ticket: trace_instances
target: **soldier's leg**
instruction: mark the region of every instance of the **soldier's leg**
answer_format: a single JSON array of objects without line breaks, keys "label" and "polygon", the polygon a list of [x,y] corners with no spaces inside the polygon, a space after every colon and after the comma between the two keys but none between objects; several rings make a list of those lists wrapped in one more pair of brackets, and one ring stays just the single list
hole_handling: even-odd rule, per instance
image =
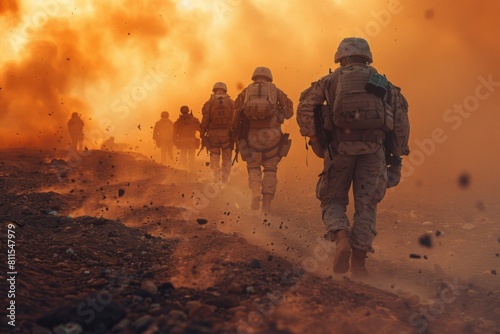
[{"label": "soldier's leg", "polygon": [[180,150],[180,163],[182,167],[187,169],[187,153],[188,149],[182,148]]},{"label": "soldier's leg", "polygon": [[164,164],[165,164],[166,160],[166,148],[163,144],[161,148],[160,147],[161,153],[161,163]]},{"label": "soldier's leg", "polygon": [[349,202],[348,194],[351,185],[354,172],[355,156],[343,155],[335,155],[330,168],[321,174],[316,187],[316,194],[321,203],[322,213],[322,218],[326,228],[327,232],[335,233],[338,230],[350,230],[350,224],[346,213],[347,206]]},{"label": "soldier's leg", "polygon": [[166,153],[168,158],[171,162],[174,161],[173,152],[173,144],[171,143],[167,143],[166,146]]},{"label": "soldier's leg", "polygon": [[355,161],[355,156],[343,155],[336,155],[333,159],[331,166],[321,175],[317,185],[317,196],[321,201],[323,221],[327,230],[325,236],[328,240],[336,242],[336,248],[333,260],[333,271],[340,274],[348,271],[350,266],[351,248],[348,235],[350,226],[346,213],[346,209],[348,204],[348,194],[352,180]]},{"label": "soldier's leg", "polygon": [[378,151],[372,154],[359,155],[357,161],[353,181],[353,190],[355,209],[354,219],[351,238],[353,247],[368,252],[373,252],[372,244],[374,239],[377,234],[376,229],[376,212],[377,204],[382,200],[385,195],[387,183],[387,168],[385,160],[385,155],[382,147]]},{"label": "soldier's leg", "polygon": [[221,174],[220,163],[220,156],[221,156],[220,152],[220,148],[211,148],[210,151],[210,167],[213,171],[214,178],[214,182],[219,182]]},{"label": "soldier's leg", "polygon": [[222,182],[227,182],[229,178],[231,167],[232,149],[229,147],[226,148],[222,149]]},{"label": "soldier's leg", "polygon": [[188,169],[191,173],[192,172],[195,170],[195,149],[188,149]]},{"label": "soldier's leg", "polygon": [[263,210],[270,210],[271,202],[274,198],[276,192],[277,184],[277,175],[278,165],[281,159],[281,158],[276,155],[268,157],[264,154],[262,165],[263,165],[262,196],[263,194]]},{"label": "soldier's leg", "polygon": [[260,206],[261,193],[262,179],[262,172],[261,168],[262,162],[262,153],[258,152],[253,152],[250,157],[247,161],[247,165],[249,185],[250,189],[252,193],[252,203],[251,208],[257,210]]},{"label": "soldier's leg", "polygon": [[365,277],[367,274],[365,267],[366,252],[373,252],[372,242],[377,234],[376,229],[376,213],[377,205],[383,198],[385,194],[387,185],[387,169],[384,150],[381,147],[376,153],[358,156],[353,182],[353,188],[355,207],[354,219],[351,237],[351,243],[353,250],[351,262],[351,273],[354,278]]}]

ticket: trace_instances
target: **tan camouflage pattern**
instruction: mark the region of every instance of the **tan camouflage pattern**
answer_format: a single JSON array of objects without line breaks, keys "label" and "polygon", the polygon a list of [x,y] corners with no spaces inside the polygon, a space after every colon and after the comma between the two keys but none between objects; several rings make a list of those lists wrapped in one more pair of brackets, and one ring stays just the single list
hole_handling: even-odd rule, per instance
[{"label": "tan camouflage pattern", "polygon": [[[250,122],[250,128],[247,139],[248,146],[251,153],[250,157],[247,161],[247,166],[249,178],[249,186],[252,192],[253,198],[266,194],[270,195],[272,199],[276,193],[277,181],[277,175],[278,165],[281,159],[277,155],[278,149],[277,145],[282,135],[281,126],[285,119],[289,119],[294,116],[293,103],[281,89],[277,88],[277,103],[274,116],[270,120],[266,127],[252,128],[252,122]],[[233,123],[233,129],[236,129],[242,116],[247,87],[238,96],[235,101],[235,115]],[[275,149],[269,150],[274,147]]]},{"label": "tan camouflage pattern", "polygon": [[[334,130],[334,142],[330,144],[330,153],[325,149],[322,155],[324,159],[324,168],[317,185],[317,196],[321,203],[322,211],[322,218],[327,231],[334,232],[340,229],[344,229],[350,231],[352,247],[368,252],[373,252],[372,244],[376,234],[376,213],[377,205],[384,197],[387,186],[387,167],[385,159],[384,136],[377,133],[366,140],[341,141],[354,134],[345,129],[333,129],[333,124],[329,127]],[[315,136],[314,115],[314,107],[325,102],[333,107],[340,67],[332,73],[313,83],[309,88],[302,92],[297,110],[297,120],[302,136]],[[392,89],[391,94],[391,103],[395,116],[395,134],[397,125],[408,128],[407,109],[402,110],[404,98],[400,93],[399,89]],[[352,227],[346,215],[347,206],[349,201],[348,195],[351,184],[353,189],[355,212]],[[403,153],[408,152],[407,139],[403,140],[400,130],[400,135],[393,140],[396,153]]]},{"label": "tan camouflage pattern", "polygon": [[[379,146],[378,150],[372,154],[350,155],[344,155],[336,154],[332,160],[325,158],[325,168],[318,181],[316,191],[317,198],[321,201],[322,217],[327,231],[335,232],[340,229],[351,231],[351,243],[352,247],[368,252],[373,252],[372,244],[376,234],[376,211],[377,205],[384,197],[387,185],[387,169],[385,159],[385,153],[383,147]],[[346,209],[349,201],[348,194],[352,183],[353,191],[355,212],[352,227],[346,214]]]},{"label": "tan camouflage pattern", "polygon": [[[230,106],[231,121],[228,124],[227,128],[222,128],[218,127],[214,129],[211,128],[212,119],[211,110],[211,104],[218,102],[211,97],[202,108],[201,134],[206,134],[208,138],[210,157],[210,167],[213,171],[214,177],[214,181],[217,182],[221,179],[225,183],[228,179],[230,174],[232,154],[231,141],[231,124],[234,113],[234,101],[226,94],[219,94],[212,96],[216,98],[221,97],[228,101],[228,106]],[[222,159],[222,167],[221,164],[221,157]]]}]

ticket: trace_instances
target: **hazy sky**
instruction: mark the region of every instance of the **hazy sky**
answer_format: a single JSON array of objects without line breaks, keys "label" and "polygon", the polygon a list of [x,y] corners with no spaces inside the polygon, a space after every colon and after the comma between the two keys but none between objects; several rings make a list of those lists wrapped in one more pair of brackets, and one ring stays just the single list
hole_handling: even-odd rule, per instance
[{"label": "hazy sky", "polygon": [[[500,90],[499,43],[495,36],[500,16],[500,3],[491,1],[371,0],[349,1],[345,0],[315,1],[314,5],[301,1],[225,0],[205,1],[197,0],[169,1],[165,0],[137,1],[46,0],[42,1],[13,1],[0,3],[0,28],[3,36],[0,63],[0,147],[27,146],[64,148],[68,142],[66,123],[74,110],[84,115],[87,147],[97,147],[110,136],[146,151],[152,147],[151,128],[163,110],[169,111],[172,118],[176,118],[181,104],[189,105],[195,115],[201,116],[201,107],[210,95],[213,82],[226,81],[231,96],[235,97],[250,81],[251,73],[256,66],[268,66],[273,72],[276,84],[288,94],[296,106],[301,91],[334,68],[333,55],[342,38],[356,36],[368,38],[374,57],[374,66],[402,89],[410,104],[412,156],[406,166],[408,175],[413,164],[422,172],[445,171],[493,172],[500,168],[496,145],[500,140],[499,121]],[[284,127],[300,142],[296,121],[292,119]]]}]

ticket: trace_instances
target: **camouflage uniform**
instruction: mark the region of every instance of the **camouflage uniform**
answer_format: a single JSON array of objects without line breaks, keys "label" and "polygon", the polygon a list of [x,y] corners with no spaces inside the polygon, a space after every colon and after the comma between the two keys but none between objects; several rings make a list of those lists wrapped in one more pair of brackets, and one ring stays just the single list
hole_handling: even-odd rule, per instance
[{"label": "camouflage uniform", "polygon": [[169,118],[168,112],[162,112],[160,120],[156,122],[153,131],[153,138],[156,143],[156,146],[160,148],[161,152],[161,162],[164,164],[166,161],[167,156],[170,161],[173,161],[173,122]]},{"label": "camouflage uniform", "polygon": [[200,146],[200,140],[196,136],[196,132],[200,130],[200,121],[190,113],[188,107],[184,106],[181,109],[181,114],[174,124],[173,133],[173,140],[174,144],[180,151],[180,164],[190,171],[194,171],[195,155],[195,150]]},{"label": "camouflage uniform", "polygon": [[[203,106],[202,111],[201,134],[206,136],[207,146],[210,152],[210,165],[214,173],[214,182],[218,182],[221,179],[223,183],[228,181],[231,168],[232,142],[231,126],[234,114],[234,102],[227,94],[227,88],[225,84],[219,82],[214,85],[213,94],[209,100]],[[220,163],[222,154],[222,170]]]},{"label": "camouflage uniform", "polygon": [[[386,157],[386,153],[390,153],[394,156],[407,155],[409,151],[408,146],[408,135],[409,127],[407,113],[407,104],[399,88],[390,83],[385,100],[386,106],[392,108],[394,115],[394,130],[388,133],[380,129],[347,129],[334,126],[331,119],[325,121],[324,128],[331,130],[332,138],[328,146],[323,146],[318,142],[310,142],[316,154],[324,159],[324,167],[317,184],[316,192],[322,208],[322,218],[329,236],[340,230],[350,231],[350,244],[353,250],[359,250],[363,252],[373,252],[372,243],[377,234],[376,227],[376,213],[377,205],[383,198],[386,192],[388,175]],[[301,134],[312,138],[316,137],[314,113],[318,112],[317,105],[323,105],[325,101],[330,108],[328,113],[333,113],[332,109],[334,105],[342,66],[330,74],[313,83],[310,87],[301,94],[297,112],[297,118]],[[355,213],[352,228],[346,215],[346,210],[348,203],[348,193],[352,183],[353,189]],[[372,62],[370,52],[368,62],[349,64],[349,66],[360,66],[376,74],[376,69],[366,64]],[[384,151],[390,146],[390,152]]]},{"label": "camouflage uniform", "polygon": [[[280,144],[283,143],[283,135],[281,127],[285,119],[290,119],[293,115],[293,102],[288,98],[286,94],[271,83],[276,95],[276,103],[273,107],[274,111],[272,116],[268,118],[260,120],[256,120],[248,119],[248,130],[244,138],[239,138],[239,149],[243,160],[247,162],[247,166],[249,181],[249,186],[252,192],[252,208],[257,209],[257,204],[263,195],[263,209],[268,209],[271,201],[276,193],[277,177],[277,173],[278,165],[283,155],[279,154],[282,148]],[[245,117],[244,112],[246,93],[250,86],[249,86],[240,93],[235,101],[235,115],[233,125],[234,129],[238,128],[241,119]],[[252,77],[253,83],[269,82],[273,80],[268,68],[257,68]],[[266,69],[269,73],[268,77],[263,77],[255,74],[260,69]]]},{"label": "camouflage uniform", "polygon": [[83,136],[83,131],[84,123],[81,119],[79,115],[75,112],[70,119],[67,124],[69,133],[71,138],[71,146],[75,151],[80,150],[82,150],[83,142],[84,134]]}]

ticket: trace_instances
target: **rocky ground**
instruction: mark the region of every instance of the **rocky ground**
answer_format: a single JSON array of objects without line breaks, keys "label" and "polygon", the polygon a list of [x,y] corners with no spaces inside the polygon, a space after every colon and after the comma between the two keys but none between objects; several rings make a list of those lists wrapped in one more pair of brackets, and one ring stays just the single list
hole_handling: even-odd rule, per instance
[{"label": "rocky ground", "polygon": [[[2,262],[1,299],[3,311],[8,307],[7,260],[7,229],[15,230],[15,307],[15,328],[8,324],[9,319],[2,315],[0,330],[18,333],[385,333],[500,333],[500,288],[496,274],[499,250],[498,225],[485,214],[473,224],[465,221],[457,231],[435,210],[433,202],[403,203],[397,207],[381,207],[379,215],[392,223],[379,226],[380,240],[368,268],[373,274],[369,282],[354,282],[348,277],[331,277],[331,245],[319,238],[321,228],[313,224],[319,211],[313,195],[298,209],[291,191],[298,185],[283,183],[274,210],[270,215],[248,211],[243,173],[236,174],[227,188],[213,187],[203,168],[193,174],[162,166],[138,154],[88,151],[79,156],[61,152],[24,149],[0,151],[0,195]],[[486,265],[474,270],[463,244],[471,239],[470,230],[487,231],[491,236],[478,243],[478,253],[490,256]],[[403,242],[388,232],[397,228],[412,242]],[[426,245],[426,239],[416,242],[424,235],[429,235],[434,245]],[[469,265],[460,271],[461,257]],[[404,225],[407,220],[420,221],[412,225]],[[458,275],[462,271],[471,271],[471,275]],[[398,256],[392,256],[391,249],[397,249]],[[409,254],[421,257],[409,260]]]}]

